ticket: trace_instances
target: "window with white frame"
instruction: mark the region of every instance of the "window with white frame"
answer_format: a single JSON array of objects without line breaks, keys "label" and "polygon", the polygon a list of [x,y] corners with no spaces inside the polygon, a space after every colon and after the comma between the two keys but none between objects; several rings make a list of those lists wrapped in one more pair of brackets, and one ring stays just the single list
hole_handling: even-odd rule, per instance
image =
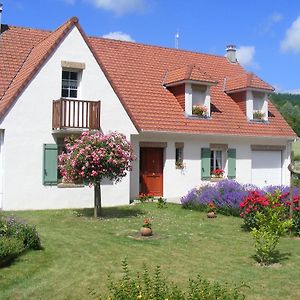
[{"label": "window with white frame", "polygon": [[265,98],[264,100],[265,94],[266,93],[258,92],[254,92],[254,91],[252,92],[253,96],[253,119],[264,119],[266,113],[264,110],[264,104]]},{"label": "window with white frame", "polygon": [[209,112],[208,107],[209,104],[207,99],[207,91],[208,87],[203,85],[192,85],[192,113],[193,115],[197,115],[200,117],[205,117],[209,116]]},{"label": "window with white frame", "polygon": [[64,98],[77,98],[78,96],[78,92],[80,77],[80,73],[79,71],[69,70],[62,70],[62,85],[61,96]]}]

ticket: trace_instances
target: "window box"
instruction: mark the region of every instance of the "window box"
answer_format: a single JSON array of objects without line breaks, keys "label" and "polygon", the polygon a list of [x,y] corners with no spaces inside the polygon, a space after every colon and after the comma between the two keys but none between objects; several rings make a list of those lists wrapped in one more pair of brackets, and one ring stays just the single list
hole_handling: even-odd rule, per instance
[{"label": "window box", "polygon": [[66,182],[62,182],[56,185],[58,186],[56,187],[61,188],[83,188],[84,186],[84,184],[82,183]]},{"label": "window box", "polygon": [[258,111],[254,111],[253,114],[253,120],[260,120],[264,121],[265,113],[261,112],[263,111],[256,110]]},{"label": "window box", "polygon": [[227,178],[221,177],[211,177],[210,180],[212,182],[218,182],[223,180]]},{"label": "window box", "polygon": [[207,117],[207,114],[208,110],[206,106],[202,105],[193,105],[192,110],[192,114],[197,116],[200,117]]}]

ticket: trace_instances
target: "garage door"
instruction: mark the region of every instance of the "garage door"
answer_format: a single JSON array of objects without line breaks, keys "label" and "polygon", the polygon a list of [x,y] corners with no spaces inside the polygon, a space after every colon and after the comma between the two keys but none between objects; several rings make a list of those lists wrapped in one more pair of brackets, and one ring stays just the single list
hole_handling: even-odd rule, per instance
[{"label": "garage door", "polygon": [[260,187],[268,185],[281,185],[282,181],[281,180],[282,167],[281,158],[281,151],[256,151],[252,150],[252,184],[256,185]]}]

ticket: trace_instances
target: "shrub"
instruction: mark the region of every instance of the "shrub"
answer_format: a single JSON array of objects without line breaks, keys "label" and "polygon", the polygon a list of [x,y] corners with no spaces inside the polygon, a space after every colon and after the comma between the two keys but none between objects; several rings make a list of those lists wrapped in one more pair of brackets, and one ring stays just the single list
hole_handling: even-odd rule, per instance
[{"label": "shrub", "polygon": [[24,247],[22,241],[21,241],[18,239],[13,237],[9,237],[3,236],[1,237],[0,238],[0,266],[4,264],[10,260],[16,257],[23,251]]},{"label": "shrub", "polygon": [[191,209],[196,208],[202,210],[206,209],[208,203],[213,202],[216,206],[219,212],[228,215],[239,215],[239,206],[247,194],[249,189],[255,189],[256,187],[249,185],[242,185],[237,182],[233,180],[223,180],[213,185],[208,184],[203,186],[198,189],[193,189],[189,191],[187,195],[181,198],[182,207]]},{"label": "shrub", "polygon": [[256,227],[252,228],[251,232],[255,240],[256,257],[258,261],[261,265],[268,265],[274,261],[275,253],[275,249],[279,242],[279,238],[289,229],[292,227],[293,223],[292,219],[286,219],[285,208],[281,201],[281,194],[279,190],[272,195],[268,193],[265,198],[266,204],[261,211],[256,211]]},{"label": "shrub", "polygon": [[200,276],[196,276],[198,277],[194,280],[189,280],[189,285],[187,293],[187,297],[183,299],[204,299],[211,300],[220,299],[229,300],[234,299],[238,300],[241,299],[245,299],[245,295],[242,294],[237,287],[232,288],[228,285],[221,286],[222,284],[209,282],[208,280],[204,279]]},{"label": "shrub", "polygon": [[205,204],[199,202],[199,198],[202,190],[201,188],[197,189],[198,188],[194,188],[188,192],[187,195],[183,196],[180,200],[183,208],[190,209],[198,208],[200,206],[201,208],[201,205],[206,206]]},{"label": "shrub", "polygon": [[141,203],[148,202],[153,202],[154,200],[154,195],[150,193],[146,194],[144,193],[140,193],[137,198],[137,201],[138,199]]},{"label": "shrub", "polygon": [[294,208],[293,221],[293,229],[296,235],[299,236],[300,236],[300,207],[298,206]]},{"label": "shrub", "polygon": [[0,217],[0,265],[4,263],[9,260],[13,259],[26,249],[41,249],[41,244],[40,239],[35,227],[28,224],[22,221],[18,220],[11,216],[6,218],[4,217]]},{"label": "shrub", "polygon": [[[272,195],[278,197],[278,202],[277,200],[276,206],[281,206],[284,213],[284,218],[286,219],[290,218],[289,212],[290,208],[290,193],[289,195],[290,188],[286,186],[268,186],[263,189],[256,191],[249,191],[247,196],[244,200],[240,205],[241,212],[240,215],[244,220],[244,225],[245,229],[250,230],[254,228],[258,228],[257,219],[257,212],[264,213],[264,210],[269,207],[274,205],[269,199]],[[296,196],[298,192],[297,188],[294,189],[293,206],[293,225],[292,229],[298,236],[300,233],[300,215],[299,198],[300,197]]]},{"label": "shrub", "polygon": [[159,197],[157,200],[157,207],[161,209],[162,208],[166,208],[167,206],[167,200],[165,198]]},{"label": "shrub", "polygon": [[241,202],[240,205],[241,212],[240,215],[244,220],[244,225],[246,229],[250,230],[254,228],[258,228],[257,212],[262,212],[263,208],[268,206],[269,204],[269,200],[263,195],[257,191],[250,191],[244,201]]},{"label": "shrub", "polygon": [[39,236],[35,227],[15,218],[11,216],[6,219],[2,218],[2,225],[0,231],[0,236],[2,233],[2,235],[16,238],[23,242],[24,248],[27,249],[34,249],[36,250],[41,249],[41,244]]},{"label": "shrub", "polygon": [[212,283],[203,279],[199,276],[194,280],[190,280],[186,291],[183,291],[174,284],[168,282],[165,278],[161,276],[161,271],[158,265],[152,275],[145,266],[142,274],[137,273],[136,276],[131,276],[128,267],[127,261],[125,259],[122,263],[123,272],[124,272],[123,276],[120,280],[114,281],[110,278],[109,289],[109,294],[105,299],[116,300],[134,300],[138,299],[151,300],[161,300],[170,299],[174,300],[201,299],[213,300],[218,299],[243,299],[246,297],[241,293],[239,292],[238,288],[231,288],[228,286],[223,286],[218,283]]}]

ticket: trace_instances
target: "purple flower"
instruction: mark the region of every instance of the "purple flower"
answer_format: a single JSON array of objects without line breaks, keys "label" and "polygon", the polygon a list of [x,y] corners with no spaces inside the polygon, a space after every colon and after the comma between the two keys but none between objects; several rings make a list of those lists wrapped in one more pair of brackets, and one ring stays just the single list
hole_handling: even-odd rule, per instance
[{"label": "purple flower", "polygon": [[[209,185],[204,186],[199,189],[195,188],[189,191],[186,195],[181,198],[181,202],[184,208],[200,205],[206,205],[210,202],[213,202],[216,206],[220,208],[239,209],[241,203],[250,191],[257,191],[262,194],[273,193],[278,190],[283,194],[287,195],[285,200],[288,200],[290,188],[287,186],[267,186],[261,189],[251,184],[241,184],[233,180],[227,180],[225,179],[213,185],[207,184]],[[294,192],[294,196],[298,195],[298,190],[295,186]]]}]

